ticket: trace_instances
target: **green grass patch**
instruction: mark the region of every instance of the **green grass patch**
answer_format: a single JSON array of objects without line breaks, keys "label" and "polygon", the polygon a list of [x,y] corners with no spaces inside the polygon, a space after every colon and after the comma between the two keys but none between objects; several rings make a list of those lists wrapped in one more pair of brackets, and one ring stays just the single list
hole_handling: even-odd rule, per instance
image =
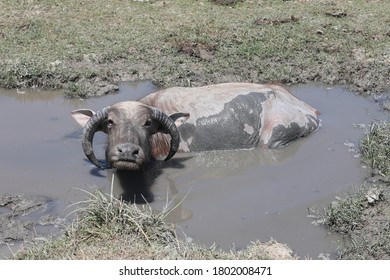
[{"label": "green grass patch", "polygon": [[363,157],[364,162],[369,166],[374,176],[380,176],[383,181],[390,182],[390,122],[377,122],[372,124],[367,132],[363,138],[361,142],[360,147]]},{"label": "green grass patch", "polygon": [[320,214],[316,223],[324,225],[334,232],[341,234],[342,238],[340,241],[339,253],[340,259],[388,259],[390,256],[390,210],[388,198],[389,192],[389,187],[385,185],[369,185],[367,184],[359,187],[352,192],[345,195],[345,198],[338,198],[334,201]]},{"label": "green grass patch", "polygon": [[[180,85],[201,85],[211,83],[235,81],[297,83],[311,81],[349,84],[358,92],[379,92],[389,87],[390,65],[390,14],[390,2],[385,0],[379,1],[281,1],[266,0],[258,1],[198,1],[184,0],[139,2],[115,0],[107,1],[99,0],[83,2],[72,0],[67,1],[47,0],[14,1],[6,0],[0,2],[0,87],[35,87],[66,88],[68,83],[76,83],[83,87],[86,96],[96,95],[96,89],[92,86],[96,77],[101,78],[107,84],[114,84],[122,80],[151,79],[163,86]],[[181,47],[184,42],[196,47],[196,51],[187,51]],[[90,76],[91,72],[97,73],[95,77]]]},{"label": "green grass patch", "polygon": [[354,191],[348,194],[343,199],[339,197],[329,205],[329,207],[324,212],[323,217],[323,223],[335,232],[344,233],[348,233],[362,226],[362,217],[365,209],[384,199],[383,194],[385,188],[368,186],[361,186]]}]

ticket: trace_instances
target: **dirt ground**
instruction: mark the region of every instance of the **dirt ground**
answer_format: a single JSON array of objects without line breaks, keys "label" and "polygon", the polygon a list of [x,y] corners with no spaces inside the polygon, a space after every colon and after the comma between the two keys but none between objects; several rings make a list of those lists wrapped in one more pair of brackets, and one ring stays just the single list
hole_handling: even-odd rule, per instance
[{"label": "dirt ground", "polygon": [[[24,242],[28,243],[43,237],[47,236],[49,232],[53,233],[58,231],[58,227],[63,227],[65,220],[63,219],[49,214],[48,206],[51,202],[47,198],[41,197],[21,195],[15,195],[1,194],[0,192],[0,245]],[[43,231],[39,231],[38,227],[45,228]]]}]

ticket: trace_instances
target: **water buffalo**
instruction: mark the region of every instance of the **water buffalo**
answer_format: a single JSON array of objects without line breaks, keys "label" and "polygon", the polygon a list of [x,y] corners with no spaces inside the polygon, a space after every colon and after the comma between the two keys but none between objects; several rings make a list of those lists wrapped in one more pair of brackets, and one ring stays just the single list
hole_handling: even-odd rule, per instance
[{"label": "water buffalo", "polygon": [[[82,144],[84,152],[88,159],[99,168],[107,167],[130,171],[142,172],[150,168],[161,156],[168,160],[174,156],[176,152],[240,149],[246,149],[258,146],[266,148],[276,148],[287,144],[291,141],[307,135],[317,129],[319,123],[318,112],[313,108],[294,96],[282,86],[270,84],[263,85],[248,83],[225,83],[193,88],[175,87],[161,90],[151,94],[137,101],[130,101],[120,102],[104,108],[96,113],[87,109],[76,110],[72,112],[72,117],[83,127]],[[102,131],[108,134],[108,140],[106,152],[107,166],[103,166],[95,157],[92,145],[94,134],[98,131]]]}]

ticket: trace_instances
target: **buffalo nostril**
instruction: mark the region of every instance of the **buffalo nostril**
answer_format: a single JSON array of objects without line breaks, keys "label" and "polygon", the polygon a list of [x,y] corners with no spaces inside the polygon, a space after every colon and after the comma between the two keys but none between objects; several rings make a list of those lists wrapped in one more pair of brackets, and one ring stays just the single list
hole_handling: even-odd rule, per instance
[{"label": "buffalo nostril", "polygon": [[123,160],[135,160],[140,156],[141,152],[140,148],[132,145],[125,144],[121,144],[116,147],[116,154]]},{"label": "buffalo nostril", "polygon": [[131,154],[131,155],[133,159],[138,159],[139,153],[139,148],[135,148]]},{"label": "buffalo nostril", "polygon": [[124,154],[128,152],[129,150],[129,148],[122,145],[120,145],[116,147],[116,150],[118,154]]}]

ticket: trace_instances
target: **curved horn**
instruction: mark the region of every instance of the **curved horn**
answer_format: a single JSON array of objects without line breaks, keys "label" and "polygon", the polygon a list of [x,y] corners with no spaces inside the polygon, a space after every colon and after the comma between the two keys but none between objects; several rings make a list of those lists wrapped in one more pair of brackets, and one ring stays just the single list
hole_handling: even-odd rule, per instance
[{"label": "curved horn", "polygon": [[165,160],[166,161],[170,159],[174,156],[178,149],[180,142],[180,134],[173,120],[167,115],[158,109],[154,108],[152,108],[152,114],[151,118],[154,119],[159,122],[162,126],[168,133],[171,137],[170,148],[170,150]]},{"label": "curved horn", "polygon": [[100,111],[99,111],[89,119],[89,120],[85,125],[83,130],[82,139],[82,146],[84,153],[89,160],[99,168],[104,169],[105,169],[97,159],[93,151],[93,141],[94,135],[98,128],[106,119],[108,115],[108,107],[107,107]]}]

